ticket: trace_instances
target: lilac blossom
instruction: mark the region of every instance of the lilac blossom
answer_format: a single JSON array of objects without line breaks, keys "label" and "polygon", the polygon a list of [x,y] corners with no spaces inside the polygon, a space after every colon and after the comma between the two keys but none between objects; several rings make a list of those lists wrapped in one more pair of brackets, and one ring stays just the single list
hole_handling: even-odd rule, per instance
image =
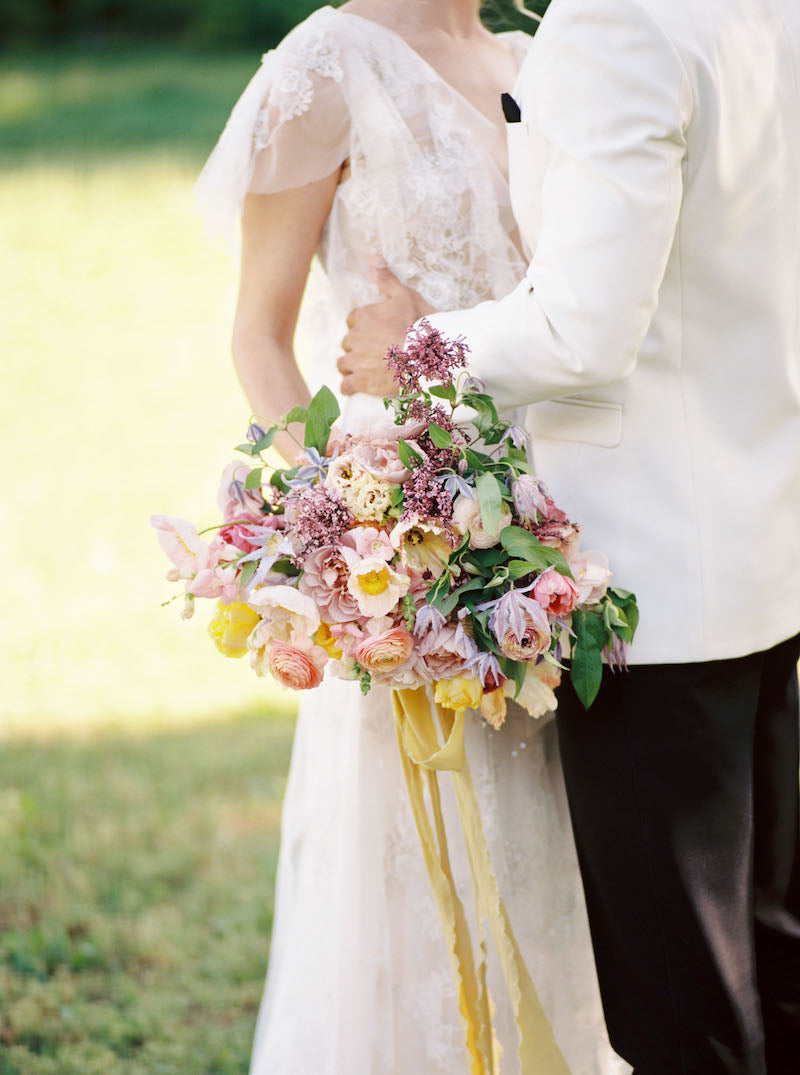
[{"label": "lilac blossom", "polygon": [[295,497],[292,507],[292,528],[299,545],[298,551],[300,558],[317,549],[338,544],[345,532],[352,527],[355,521],[353,514],[345,505],[337,493],[325,485],[316,485],[305,490]]},{"label": "lilac blossom", "polygon": [[480,652],[468,660],[466,668],[480,679],[483,686],[491,690],[497,689],[504,678],[497,657],[487,652]]},{"label": "lilac blossom", "polygon": [[546,485],[533,475],[523,474],[513,480],[511,491],[517,513],[522,519],[536,522],[539,515],[546,517],[552,504]]},{"label": "lilac blossom", "polygon": [[527,444],[529,437],[528,432],[519,426],[513,424],[508,427],[505,434],[505,438],[511,441],[515,448],[519,449],[523,447]]},{"label": "lilac blossom", "polygon": [[257,443],[266,436],[266,430],[259,424],[255,422],[251,422],[247,430],[246,439],[255,445]]},{"label": "lilac blossom", "polygon": [[387,355],[387,363],[398,385],[405,394],[420,391],[422,381],[428,380],[447,385],[453,384],[453,371],[465,367],[468,348],[462,339],[449,340],[442,336],[428,321],[424,319],[411,330],[404,349],[392,348]]},{"label": "lilac blossom", "polygon": [[440,483],[446,492],[454,499],[459,494],[470,499],[474,499],[474,486],[458,474],[451,473],[438,476],[436,480]]}]

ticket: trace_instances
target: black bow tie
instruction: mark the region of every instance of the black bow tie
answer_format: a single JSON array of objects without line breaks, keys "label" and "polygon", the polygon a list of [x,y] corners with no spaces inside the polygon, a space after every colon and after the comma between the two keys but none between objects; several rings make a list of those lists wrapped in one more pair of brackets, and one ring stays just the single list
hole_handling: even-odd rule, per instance
[{"label": "black bow tie", "polygon": [[501,103],[504,116],[507,123],[517,123],[521,122],[521,111],[519,106],[511,94],[505,92],[501,94]]}]

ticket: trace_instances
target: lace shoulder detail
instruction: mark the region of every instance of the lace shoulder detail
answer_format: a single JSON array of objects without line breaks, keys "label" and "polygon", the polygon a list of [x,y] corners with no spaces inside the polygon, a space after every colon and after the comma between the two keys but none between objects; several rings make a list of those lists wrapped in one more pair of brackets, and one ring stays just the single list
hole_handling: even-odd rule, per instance
[{"label": "lace shoulder detail", "polygon": [[222,134],[195,187],[196,201],[211,233],[220,233],[231,239],[246,193],[271,193],[305,185],[334,172],[348,157],[350,115],[342,87],[345,77],[344,53],[348,46],[341,33],[334,9],[322,8],[296,27],[276,48],[264,54],[260,66],[236,104]]},{"label": "lace shoulder detail", "polygon": [[[329,20],[320,23],[318,15],[295,28],[279,46],[262,57],[262,63],[275,65],[269,102],[281,124],[302,115],[310,109],[314,97],[315,77],[340,83],[344,76],[341,59],[341,48]],[[256,141],[264,136],[260,123],[256,133]],[[260,118],[264,116],[263,108]]]}]

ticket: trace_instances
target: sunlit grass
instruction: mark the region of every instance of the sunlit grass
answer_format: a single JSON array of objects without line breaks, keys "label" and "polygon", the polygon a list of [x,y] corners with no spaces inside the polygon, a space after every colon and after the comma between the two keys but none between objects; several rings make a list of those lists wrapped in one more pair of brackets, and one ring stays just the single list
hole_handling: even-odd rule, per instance
[{"label": "sunlit grass", "polygon": [[[175,591],[163,580],[166,564],[147,521],[151,512],[181,513],[200,523],[215,521],[216,480],[249,416],[229,362],[229,331],[235,272],[228,255],[211,247],[192,208],[191,185],[230,104],[231,60],[223,61],[215,116],[196,116],[206,96],[185,107],[170,100],[167,90],[185,84],[186,57],[177,57],[172,74],[162,55],[159,100],[143,109],[139,82],[148,80],[153,59],[100,64],[90,115],[103,112],[106,126],[146,128],[149,116],[177,109],[194,133],[191,151],[154,147],[103,154],[84,152],[83,127],[67,109],[53,117],[59,93],[72,85],[74,98],[88,93],[93,81],[82,60],[75,73],[58,66],[48,76],[12,68],[0,83],[4,111],[0,111],[0,132],[22,110],[40,135],[25,148],[0,155],[0,245],[2,249],[0,341],[5,389],[0,398],[0,552],[5,566],[2,609],[0,735],[117,723],[146,726],[248,709],[266,711],[278,695],[240,662],[224,660],[203,633],[207,610],[191,623],[179,622],[179,606],[159,607]],[[49,161],[47,131],[60,125],[62,144],[71,130],[73,161],[60,152]],[[236,82],[242,85],[253,64],[239,58]],[[108,81],[119,82],[120,93],[104,105]],[[214,84],[205,60],[198,80]],[[122,88],[131,86],[127,107]]]}]

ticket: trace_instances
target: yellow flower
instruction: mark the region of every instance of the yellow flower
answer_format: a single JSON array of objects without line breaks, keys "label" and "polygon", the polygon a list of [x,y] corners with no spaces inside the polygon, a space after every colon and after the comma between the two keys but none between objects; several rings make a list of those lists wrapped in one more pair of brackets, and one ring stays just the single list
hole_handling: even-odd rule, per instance
[{"label": "yellow flower", "polygon": [[260,621],[260,616],[246,605],[241,603],[233,603],[228,605],[218,602],[216,611],[208,627],[209,634],[220,652],[229,657],[242,657],[247,651],[247,640],[252,631]]},{"label": "yellow flower", "polygon": [[336,642],[328,624],[322,622],[319,627],[313,638],[315,644],[323,648],[330,658],[336,660],[340,660],[343,656],[343,652]]},{"label": "yellow flower", "polygon": [[461,675],[451,679],[437,681],[435,685],[434,699],[436,703],[447,709],[458,711],[468,708],[474,708],[478,707],[483,696],[483,688],[480,680],[474,677]]}]

